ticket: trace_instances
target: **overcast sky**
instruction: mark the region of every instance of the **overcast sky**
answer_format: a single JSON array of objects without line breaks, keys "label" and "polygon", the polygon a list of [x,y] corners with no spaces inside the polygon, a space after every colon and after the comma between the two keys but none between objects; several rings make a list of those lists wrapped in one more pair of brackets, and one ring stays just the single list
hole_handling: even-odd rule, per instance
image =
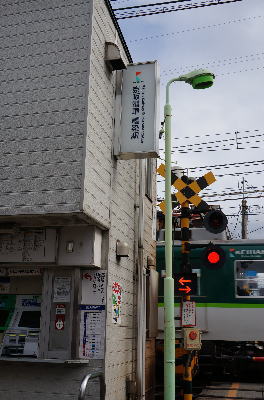
[{"label": "overcast sky", "polygon": [[[258,165],[251,165],[255,161],[264,160],[264,103],[263,98],[264,76],[264,0],[244,0],[240,2],[149,16],[120,20],[119,23],[127,43],[134,62],[157,60],[160,66],[161,82],[160,90],[161,120],[163,115],[165,84],[170,79],[198,68],[206,68],[216,74],[214,86],[206,90],[193,90],[191,86],[182,82],[177,82],[171,86],[170,94],[173,111],[173,147],[177,145],[186,146],[187,154],[180,153],[178,149],[173,149],[173,163],[185,168],[204,167],[195,171],[190,171],[189,175],[198,177],[207,172],[208,166],[249,161],[248,165],[217,167],[211,167],[218,181],[202,193],[218,193],[213,197],[202,197],[221,205],[225,213],[235,215],[229,218],[229,228],[234,238],[241,238],[241,217],[236,217],[240,212],[242,195],[231,195],[235,192],[241,192],[243,175],[246,180],[244,184],[246,192],[255,192],[244,196],[264,196],[264,173],[257,174],[252,171],[264,171],[264,161]],[[264,238],[264,198],[247,199],[251,214],[261,213],[249,216],[249,232],[259,229],[249,234],[250,238]],[[114,8],[150,3],[155,1],[118,0],[111,3]],[[158,197],[164,197],[164,181],[158,184]],[[164,149],[164,141],[160,140],[160,148]],[[219,196],[226,192],[228,196]],[[163,157],[162,149],[159,156]],[[200,149],[202,152],[193,152]],[[257,149],[251,147],[261,147]]]}]

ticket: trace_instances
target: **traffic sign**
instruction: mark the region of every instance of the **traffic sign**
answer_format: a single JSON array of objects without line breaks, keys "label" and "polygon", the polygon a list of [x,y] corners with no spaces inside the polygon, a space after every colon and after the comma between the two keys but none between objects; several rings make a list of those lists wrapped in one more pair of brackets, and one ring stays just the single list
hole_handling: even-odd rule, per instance
[{"label": "traffic sign", "polygon": [[197,274],[195,273],[187,273],[183,272],[185,273],[177,273],[174,275],[175,283],[175,295],[179,296],[188,295],[196,295],[197,293]]},{"label": "traffic sign", "polygon": [[[202,190],[212,184],[212,183],[216,181],[213,172],[209,172],[204,175],[196,180],[192,181],[193,182],[187,184],[181,178],[177,178],[174,173],[171,174],[171,178],[172,184],[178,191],[175,195],[178,202],[182,204],[187,201],[188,202],[195,205],[197,209],[208,209],[208,205],[204,200],[203,202],[202,198],[197,194]],[[157,171],[161,176],[165,177],[165,165],[161,164],[157,170]],[[165,201],[162,201],[159,205],[160,209],[165,213],[166,208]]]}]

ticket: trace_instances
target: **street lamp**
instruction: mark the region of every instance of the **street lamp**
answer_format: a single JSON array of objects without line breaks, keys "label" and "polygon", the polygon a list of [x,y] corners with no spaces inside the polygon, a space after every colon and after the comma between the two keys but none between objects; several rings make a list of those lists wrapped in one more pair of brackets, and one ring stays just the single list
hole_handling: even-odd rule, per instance
[{"label": "street lamp", "polygon": [[164,400],[175,400],[175,336],[174,313],[174,280],[172,276],[172,212],[171,189],[171,113],[172,109],[169,103],[169,88],[171,84],[176,81],[183,81],[192,85],[193,89],[205,89],[212,86],[215,75],[205,69],[199,69],[172,79],[166,84],[166,103],[164,108],[165,136],[165,202],[166,206],[165,217],[165,252],[166,274],[164,281]]}]

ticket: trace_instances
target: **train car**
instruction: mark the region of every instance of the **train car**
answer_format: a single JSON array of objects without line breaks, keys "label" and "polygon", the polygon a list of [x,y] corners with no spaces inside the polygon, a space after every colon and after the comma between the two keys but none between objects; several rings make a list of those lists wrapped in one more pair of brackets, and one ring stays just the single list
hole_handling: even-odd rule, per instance
[{"label": "train car", "polygon": [[[253,363],[257,361],[263,362],[264,358],[264,240],[213,240],[213,242],[221,247],[225,254],[225,260],[221,268],[215,269],[206,268],[204,255],[206,247],[191,250],[190,256],[192,271],[197,273],[198,283],[198,294],[190,298],[196,303],[196,325],[202,332],[202,348],[200,352],[200,365],[209,371],[215,368],[227,373],[239,373]],[[163,347],[164,322],[163,283],[162,278],[165,274],[165,241],[157,241],[157,268],[160,274],[159,297],[159,324],[158,349]],[[173,248],[173,272],[180,272],[181,256],[180,241],[175,241]],[[175,296],[175,315],[176,337],[181,337],[180,316],[180,297]],[[204,240],[194,243],[206,246],[210,240]]]}]

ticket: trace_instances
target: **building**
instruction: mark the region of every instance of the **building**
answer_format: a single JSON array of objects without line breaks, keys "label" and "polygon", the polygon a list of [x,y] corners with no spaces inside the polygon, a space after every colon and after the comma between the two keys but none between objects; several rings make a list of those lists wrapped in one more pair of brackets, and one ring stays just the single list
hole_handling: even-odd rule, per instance
[{"label": "building", "polygon": [[[77,399],[80,385],[84,376],[93,371],[103,371],[106,388],[106,399],[117,400],[142,396],[153,384],[153,348],[155,332],[155,309],[150,305],[155,295],[155,233],[153,229],[153,209],[155,205],[155,160],[118,160],[113,156],[117,67],[133,62],[107,0],[2,0],[1,5],[1,75],[0,164],[0,330],[1,348],[0,399],[5,400],[16,398],[22,400]],[[94,380],[88,383],[90,390],[88,398],[99,399],[99,383]],[[106,52],[117,48],[121,56],[117,60],[106,60]]]}]

